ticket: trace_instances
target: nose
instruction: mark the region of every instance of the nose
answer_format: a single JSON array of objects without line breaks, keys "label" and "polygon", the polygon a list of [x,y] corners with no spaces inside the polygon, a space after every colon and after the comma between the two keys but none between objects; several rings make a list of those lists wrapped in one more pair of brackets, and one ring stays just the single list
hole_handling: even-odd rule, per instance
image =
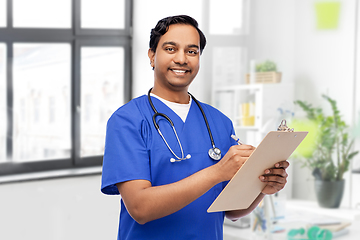
[{"label": "nose", "polygon": [[181,51],[178,51],[174,56],[173,61],[178,64],[183,65],[188,63],[188,60],[185,52]]}]

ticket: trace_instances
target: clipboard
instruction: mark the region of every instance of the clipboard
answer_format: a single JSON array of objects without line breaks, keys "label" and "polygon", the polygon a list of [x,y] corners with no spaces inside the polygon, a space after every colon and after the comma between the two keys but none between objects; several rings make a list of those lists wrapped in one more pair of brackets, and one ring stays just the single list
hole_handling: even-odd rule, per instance
[{"label": "clipboard", "polygon": [[210,212],[226,211],[244,209],[248,208],[251,204],[261,192],[266,185],[266,183],[264,183],[259,180],[259,176],[263,175],[265,169],[273,167],[276,162],[287,160],[306,136],[309,132],[294,132],[294,129],[291,129],[286,126],[286,120],[283,119],[277,131],[270,131],[264,138],[255,150],[230,181],[214,201],[208,209],[207,212],[212,213]]}]

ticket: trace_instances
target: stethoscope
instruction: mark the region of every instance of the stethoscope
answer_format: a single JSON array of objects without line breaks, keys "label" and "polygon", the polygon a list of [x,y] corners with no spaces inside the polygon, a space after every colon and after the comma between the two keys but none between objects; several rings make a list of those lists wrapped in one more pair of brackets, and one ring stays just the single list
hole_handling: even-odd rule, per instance
[{"label": "stethoscope", "polygon": [[[179,162],[183,160],[190,159],[191,155],[190,154],[184,155],[184,152],[180,141],[173,123],[171,119],[165,114],[161,113],[158,112],[152,102],[150,95],[152,88],[148,91],[148,99],[151,106],[154,112],[154,114],[152,118],[153,122],[153,123],[159,134],[172,154],[176,157],[176,159],[172,158],[170,158],[170,162]],[[170,124],[177,139],[181,152],[181,157],[177,156],[174,151],[170,147],[162,133],[161,134],[160,128],[157,122],[156,121],[156,117],[157,117],[160,116],[166,119]],[[199,102],[189,93],[188,93],[190,96],[195,102],[199,108],[203,116],[208,131],[212,146],[213,147],[209,149],[208,154],[213,160],[220,160],[221,156],[221,151],[219,148],[215,147],[215,145],[211,131],[205,114]]]}]

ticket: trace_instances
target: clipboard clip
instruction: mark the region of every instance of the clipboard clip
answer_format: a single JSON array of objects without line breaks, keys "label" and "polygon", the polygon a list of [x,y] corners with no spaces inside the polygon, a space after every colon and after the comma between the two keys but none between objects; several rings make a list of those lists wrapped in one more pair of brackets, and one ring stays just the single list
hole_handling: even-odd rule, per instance
[{"label": "clipboard clip", "polygon": [[290,132],[294,132],[294,128],[290,128],[286,125],[286,121],[287,120],[283,119],[280,124],[277,130],[277,131]]}]

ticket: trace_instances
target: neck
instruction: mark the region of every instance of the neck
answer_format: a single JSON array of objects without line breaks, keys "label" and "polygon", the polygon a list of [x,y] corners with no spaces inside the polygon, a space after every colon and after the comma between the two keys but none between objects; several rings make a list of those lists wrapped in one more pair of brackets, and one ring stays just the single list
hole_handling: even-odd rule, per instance
[{"label": "neck", "polygon": [[182,104],[188,104],[190,100],[190,97],[187,91],[187,89],[180,91],[174,91],[166,89],[161,89],[154,86],[151,92],[152,93],[168,101],[177,103]]}]

